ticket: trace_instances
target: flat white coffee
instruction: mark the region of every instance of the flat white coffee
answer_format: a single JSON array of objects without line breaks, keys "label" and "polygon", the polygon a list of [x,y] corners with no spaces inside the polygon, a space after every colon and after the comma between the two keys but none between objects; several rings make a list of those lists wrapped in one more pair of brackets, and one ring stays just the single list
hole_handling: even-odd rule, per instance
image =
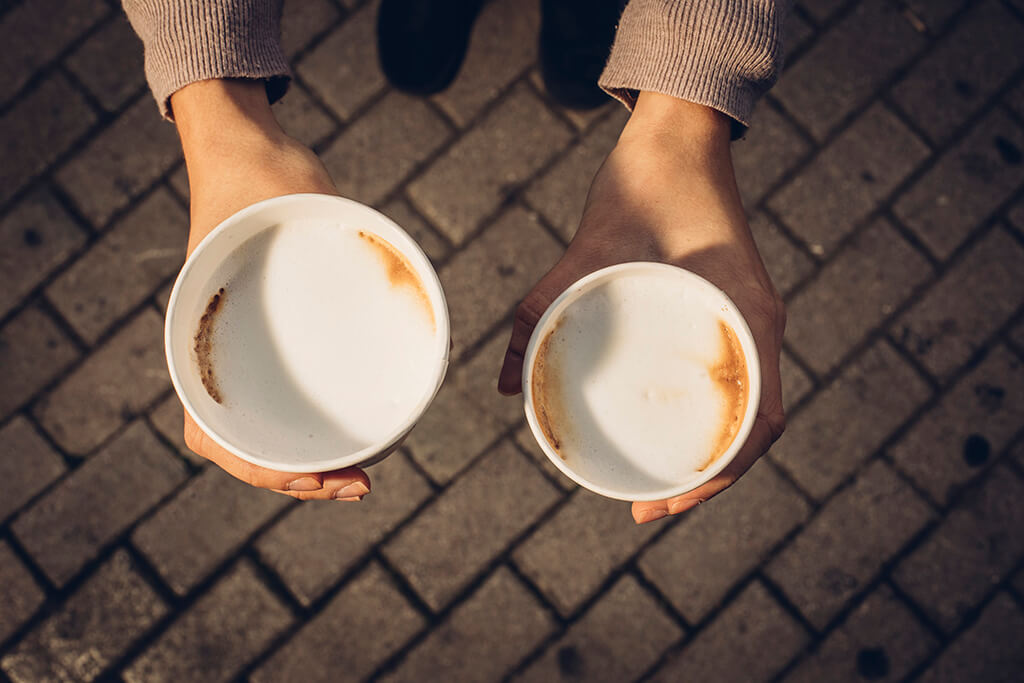
[{"label": "flat white coffee", "polygon": [[633,492],[639,500],[643,491],[666,489],[698,478],[730,448],[745,419],[750,390],[745,352],[733,326],[737,315],[714,288],[700,280],[702,287],[692,286],[696,277],[677,269],[636,269],[595,281],[548,323],[535,353],[531,378],[533,409],[543,435],[567,468],[586,481],[613,491]]}]

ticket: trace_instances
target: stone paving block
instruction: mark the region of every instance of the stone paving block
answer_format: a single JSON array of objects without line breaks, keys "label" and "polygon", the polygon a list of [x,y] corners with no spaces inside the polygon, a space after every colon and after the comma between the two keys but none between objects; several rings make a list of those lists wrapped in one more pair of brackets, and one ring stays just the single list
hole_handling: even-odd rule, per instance
[{"label": "stone paving block", "polygon": [[578,228],[583,212],[588,191],[597,171],[618,140],[618,136],[629,117],[629,111],[619,106],[606,118],[589,131],[559,160],[546,172],[531,182],[524,195],[530,206],[540,211],[548,222],[565,242],[570,241]]},{"label": "stone paving block", "polygon": [[434,96],[434,100],[459,126],[463,126],[473,118],[506,87],[537,59],[537,38],[540,26],[539,3],[523,3],[518,0],[497,0],[485,5],[474,25],[465,59],[454,82],[446,89]]},{"label": "stone paving block", "polygon": [[53,271],[86,242],[86,236],[74,223],[49,191],[40,189],[26,196],[0,223],[0,316],[4,315]]},{"label": "stone paving block", "polygon": [[190,197],[189,184],[186,167],[183,163],[175,172],[170,175],[168,181],[171,188],[188,203]]},{"label": "stone paving block", "polygon": [[786,338],[814,371],[822,374],[830,370],[874,328],[896,311],[916,288],[932,275],[932,269],[927,260],[901,237],[885,219],[879,219],[854,238],[837,257],[822,270],[815,279],[788,303]]},{"label": "stone paving block", "polygon": [[[312,40],[331,26],[339,16],[338,8],[329,0],[285,0],[281,15],[281,45],[288,57],[292,57],[309,45]],[[294,82],[290,89],[290,93],[295,86]]]},{"label": "stone paving block", "polygon": [[264,650],[294,619],[286,607],[263,584],[249,563],[243,560],[185,612],[121,674],[126,683],[153,683],[187,681],[201,682],[232,680],[237,672]]},{"label": "stone paving block", "polygon": [[274,105],[273,110],[276,117],[284,131],[309,147],[314,147],[335,130],[335,123],[323,109],[315,103],[306,91],[296,83],[292,83],[286,95]]},{"label": "stone paving block", "polygon": [[438,261],[444,260],[450,253],[450,247],[424,219],[416,213],[407,200],[401,197],[397,197],[379,210],[393,220],[415,240],[437,268]]},{"label": "stone paving block", "polygon": [[[900,13],[898,6],[883,0],[862,0],[853,11],[819,37],[816,43],[788,70],[773,91],[774,96],[783,102],[789,112],[820,141],[855,109],[868,100],[874,91],[921,50],[926,41]],[[879,149],[891,153],[892,149],[880,144]]]},{"label": "stone paving block", "polygon": [[541,449],[528,426],[524,424],[513,434],[513,439],[517,446],[532,459],[535,465],[539,466],[558,487],[567,492],[577,489],[578,485],[566,476],[552,464],[550,460]]},{"label": "stone paving block", "polygon": [[172,393],[150,413],[150,420],[157,433],[169,441],[177,452],[195,466],[205,466],[209,461],[195,453],[188,448],[184,440],[184,410],[181,403],[176,394]]},{"label": "stone paving block", "polygon": [[380,69],[377,52],[376,27],[378,0],[372,0],[351,16],[313,49],[295,67],[296,72],[327,106],[342,118],[350,118],[359,108],[385,88],[386,80]]},{"label": "stone paving block", "polygon": [[927,27],[933,34],[941,30],[948,21],[969,0],[906,0],[904,5],[912,11]]},{"label": "stone paving block", "polygon": [[882,462],[876,461],[861,473],[852,485],[833,496],[795,539],[786,546],[767,566],[767,574],[816,628],[823,628],[853,595],[870,581],[882,565],[928,522],[933,515],[927,505]]},{"label": "stone paving block", "polygon": [[651,679],[652,683],[667,683],[680,680],[737,681],[753,682],[770,680],[809,640],[807,633],[797,621],[783,610],[759,582],[753,582],[683,650],[665,663]]},{"label": "stone paving block", "polygon": [[800,5],[816,20],[820,23],[828,19],[844,6],[849,4],[848,0],[800,0]]},{"label": "stone paving block", "polygon": [[107,329],[151,295],[158,285],[176,273],[184,263],[189,221],[187,212],[173,199],[167,190],[160,188],[122,218],[80,258],[47,288],[47,296],[57,309],[87,343],[93,344]]},{"label": "stone paving block", "polygon": [[611,111],[616,111],[624,108],[621,102],[609,96],[607,102],[592,109],[574,109],[563,107],[553,100],[548,92],[538,66],[531,70],[528,78],[535,91],[544,99],[550,111],[556,112],[569,121],[577,130],[584,131],[594,126],[597,121],[601,119]]},{"label": "stone paving block", "polygon": [[808,504],[767,462],[757,464],[728,490],[688,513],[640,557],[638,564],[643,573],[691,624],[702,621],[734,585],[756,568],[776,545],[806,519],[810,511]]},{"label": "stone paving block", "polygon": [[0,42],[4,47],[0,59],[0,70],[5,76],[0,87],[0,103],[5,103],[27,83],[37,69],[52,60],[68,47],[110,10],[102,0],[36,0],[15,5],[5,4],[5,9],[9,9],[0,20]]},{"label": "stone paving block", "polygon": [[[0,541],[0,603],[5,607],[0,613],[0,642],[4,641],[16,631],[36,610],[43,602],[45,598],[44,592],[37,584],[30,573],[24,566],[5,541]],[[0,668],[7,668],[5,663],[0,663]]]},{"label": "stone paving block", "polygon": [[253,683],[275,683],[300,679],[305,683],[331,683],[341,680],[362,680],[368,676],[426,625],[425,619],[407,602],[388,575],[376,563],[372,563],[351,581],[314,617],[248,679]]},{"label": "stone paving block", "polygon": [[750,220],[750,227],[761,256],[777,290],[784,296],[797,284],[809,275],[814,269],[814,262],[782,233],[778,225],[762,212],[757,212]]},{"label": "stone paving block", "polygon": [[783,68],[787,67],[793,63],[791,56],[808,42],[814,33],[814,27],[796,12],[790,11],[785,20],[782,27],[782,45],[785,55]]},{"label": "stone paving block", "polygon": [[430,496],[430,487],[400,452],[368,469],[373,492],[357,505],[328,501],[299,504],[254,544],[263,562],[279,575],[299,602],[307,607],[333,585],[378,542]]},{"label": "stone paving block", "polygon": [[124,207],[136,196],[181,159],[182,152],[174,126],[162,120],[151,97],[143,95],[56,173],[59,183],[94,226],[102,227],[116,211]]},{"label": "stone paving block", "polygon": [[64,585],[88,561],[97,555],[103,546],[116,538],[140,516],[177,486],[186,476],[183,465],[164,448],[141,421],[137,421],[15,519],[11,527],[18,539],[50,579],[58,586]]},{"label": "stone paving block", "polygon": [[497,381],[511,334],[511,325],[504,325],[494,332],[486,342],[467,360],[461,361],[450,376],[453,383],[464,396],[498,420],[503,426],[508,427],[518,423],[525,419],[523,395],[505,396],[497,391]]},{"label": "stone paving block", "polygon": [[35,628],[2,662],[3,669],[17,683],[36,683],[40,681],[92,681],[114,662],[155,623],[167,613],[167,607],[156,593],[136,571],[129,554],[119,549],[51,616]]},{"label": "stone paving block", "polygon": [[61,155],[94,123],[96,117],[83,98],[62,75],[56,73],[21,98],[0,117],[0,130],[4,131],[3,149],[5,162],[0,167],[0,202],[4,202]]},{"label": "stone paving block", "polygon": [[378,203],[417,166],[442,146],[450,135],[447,126],[421,99],[391,92],[347,128],[323,153],[322,159],[335,182],[341,195],[370,204]]},{"label": "stone paving block", "polygon": [[17,416],[0,430],[0,522],[8,517],[37,494],[45,489],[67,469],[64,461],[47,443],[24,417]]},{"label": "stone paving block", "polygon": [[433,610],[439,610],[470,582],[472,578],[516,537],[532,524],[557,500],[559,493],[511,443],[505,440],[457,480],[382,548],[383,553]]},{"label": "stone paving block", "polygon": [[439,273],[449,308],[455,357],[474,344],[490,329],[509,314],[562,254],[562,248],[539,224],[536,214],[514,205],[464,250],[456,254]]},{"label": "stone paving block", "polygon": [[824,500],[832,490],[874,453],[882,444],[931,395],[928,386],[904,360],[884,342],[880,341],[869,348],[843,371],[835,380],[816,395],[813,401],[789,421],[786,432],[772,451],[772,459],[783,466],[804,490],[819,500]]},{"label": "stone paving block", "polygon": [[897,467],[906,473],[938,503],[945,505],[960,486],[994,461],[1024,424],[1024,363],[1003,347],[996,346],[982,364],[960,380],[901,440],[888,450]]},{"label": "stone paving block", "polygon": [[0,331],[0,383],[3,387],[0,397],[0,416],[5,416],[28,399],[57,376],[75,360],[79,354],[74,345],[46,314],[35,307],[28,307],[8,322]]},{"label": "stone paving block", "polygon": [[145,87],[144,60],[143,44],[134,32],[123,12],[116,12],[112,19],[92,35],[64,61],[67,67],[100,103],[108,111],[116,110]]},{"label": "stone paving block", "polygon": [[1005,94],[1003,99],[1006,105],[1019,117],[1024,118],[1024,84],[1020,84]]},{"label": "stone paving block", "polygon": [[791,408],[802,400],[813,389],[813,381],[803,369],[796,363],[788,352],[783,350],[780,359],[780,371],[782,384],[784,409],[788,412]]},{"label": "stone paving block", "polygon": [[184,595],[240,548],[252,534],[293,501],[288,497],[268,490],[255,488],[233,477],[217,467],[209,467],[176,494],[174,498],[135,529],[131,541],[148,559],[172,589],[179,595]]},{"label": "stone paving block", "polygon": [[810,145],[786,119],[767,103],[763,103],[754,110],[749,130],[743,138],[733,142],[731,148],[734,168],[743,203],[749,208],[753,208],[782,177],[810,152]]},{"label": "stone paving block", "polygon": [[507,568],[500,567],[469,599],[455,608],[445,621],[441,624],[405,658],[394,672],[380,679],[388,683],[408,682],[413,683],[432,680],[458,680],[470,677],[475,680],[498,680],[553,632],[557,625],[552,617]]},{"label": "stone paving block", "polygon": [[568,143],[571,137],[570,130],[550,113],[539,99],[523,84],[515,88],[471,130],[461,138],[409,186],[409,195],[417,207],[457,245],[462,245],[483,219],[494,211],[510,192],[546,163]]},{"label": "stone paving block", "polygon": [[1018,528],[1024,517],[1024,484],[1019,477],[1005,467],[998,467],[988,474],[984,482],[970,493],[911,555],[903,560],[893,573],[895,581],[940,627],[950,633],[956,628],[964,616],[1010,573],[1024,555],[1024,537]]},{"label": "stone paving block", "polygon": [[834,140],[795,178],[769,199],[768,206],[819,254],[833,251],[839,241],[876,208],[879,202],[893,191],[928,155],[927,147],[888,110],[881,104],[875,104]]},{"label": "stone paving block", "polygon": [[918,680],[922,683],[960,683],[964,681],[984,681],[988,683],[1013,683],[1019,680],[1020,671],[1024,668],[1024,650],[1019,646],[1024,640],[1024,614],[1008,595],[1000,593],[985,609],[976,623],[959,636],[939,657],[936,661]]},{"label": "stone paving block", "polygon": [[901,221],[917,234],[927,247],[940,259],[945,260],[987,216],[1024,184],[1024,131],[1002,112],[997,110],[980,121],[965,138],[944,153],[933,167],[918,180],[894,205],[894,211]]},{"label": "stone paving block", "polygon": [[512,680],[544,682],[564,680],[619,681],[634,680],[655,663],[664,651],[684,633],[632,576],[625,575],[554,643],[546,651],[543,656]]},{"label": "stone paving block", "polygon": [[931,372],[941,378],[946,378],[972,356],[983,344],[985,339],[1008,320],[1024,299],[1024,279],[1020,275],[1024,260],[1024,249],[1002,230],[994,230],[968,252],[944,274],[941,280],[896,321],[890,327],[893,337]]},{"label": "stone paving block", "polygon": [[98,445],[126,421],[138,413],[170,387],[163,349],[163,321],[153,310],[145,309],[99,348],[69,375],[49,394],[37,402],[34,414],[44,428],[61,447],[74,454],[86,454]]},{"label": "stone paving block", "polygon": [[409,435],[406,445],[413,458],[436,483],[445,484],[497,439],[502,429],[501,425],[472,401],[463,396],[452,384],[444,385],[424,416]]},{"label": "stone paving block", "polygon": [[954,30],[901,81],[892,90],[893,99],[934,141],[943,142],[997,90],[1003,85],[1024,60],[1024,53],[1018,48],[1024,40],[1024,26],[997,2],[983,2],[976,5],[956,26]]},{"label": "stone paving block", "polygon": [[819,683],[826,681],[837,683],[858,683],[864,680],[899,682],[937,648],[937,641],[917,620],[892,590],[883,585],[854,610],[838,628],[830,633],[814,652],[784,679],[787,683]]}]

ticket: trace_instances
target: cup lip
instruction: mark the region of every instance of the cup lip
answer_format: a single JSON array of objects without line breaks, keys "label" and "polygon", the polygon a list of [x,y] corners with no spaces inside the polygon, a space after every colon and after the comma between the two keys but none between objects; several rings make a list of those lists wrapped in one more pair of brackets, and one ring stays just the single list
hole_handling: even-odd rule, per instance
[{"label": "cup lip", "polygon": [[[655,501],[673,497],[696,489],[714,478],[732,462],[747,439],[754,425],[759,407],[761,386],[760,363],[756,343],[745,319],[728,295],[708,280],[684,268],[659,262],[635,261],[609,266],[590,273],[573,283],[549,305],[535,327],[524,354],[522,384],[526,419],[537,443],[554,466],[565,475],[582,487],[609,498],[626,501]],[[589,481],[570,468],[551,446],[544,435],[534,410],[532,383],[533,366],[538,348],[550,326],[572,302],[579,298],[595,281],[616,277],[623,272],[663,272],[675,277],[683,277],[721,299],[722,304],[729,306],[736,319],[735,329],[746,353],[750,393],[743,421],[731,445],[701,476],[680,484],[638,495],[617,490]]]},{"label": "cup lip", "polygon": [[[358,465],[366,461],[375,461],[378,454],[394,447],[408,434],[430,406],[442,386],[450,361],[450,317],[441,282],[431,261],[416,241],[397,223],[372,207],[341,196],[313,193],[294,193],[271,198],[254,203],[238,211],[222,221],[204,237],[186,261],[176,279],[168,301],[164,329],[164,348],[168,369],[174,389],[184,408],[202,431],[217,444],[232,454],[252,464],[277,471],[302,473],[309,472],[324,472]],[[413,249],[427,266],[425,285],[437,295],[438,308],[435,312],[437,327],[443,336],[442,354],[438,361],[432,390],[427,392],[410,414],[385,440],[341,456],[302,463],[277,462],[248,452],[223,437],[204,420],[186,394],[172,350],[172,331],[178,311],[179,294],[183,284],[216,237],[253,215],[261,212],[270,206],[290,202],[330,202],[368,213],[385,222],[407,238],[407,244],[403,245],[402,252],[408,255],[406,247]]]}]

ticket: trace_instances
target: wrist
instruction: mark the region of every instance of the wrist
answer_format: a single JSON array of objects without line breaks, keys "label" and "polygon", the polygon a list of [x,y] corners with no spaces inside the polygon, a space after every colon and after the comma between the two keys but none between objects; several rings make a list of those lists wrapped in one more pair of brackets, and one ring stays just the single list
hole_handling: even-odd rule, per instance
[{"label": "wrist", "polygon": [[192,83],[171,95],[171,106],[174,112],[176,123],[187,157],[190,151],[208,151],[225,146],[235,147],[258,144],[262,142],[279,142],[284,135],[272,112],[267,96],[264,82],[259,80],[231,79],[212,79]]},{"label": "wrist", "polygon": [[620,137],[620,141],[632,145],[642,145],[654,149],[683,152],[689,157],[703,157],[728,156],[730,139],[730,119],[724,114],[710,107],[656,92],[640,92],[634,110]]}]

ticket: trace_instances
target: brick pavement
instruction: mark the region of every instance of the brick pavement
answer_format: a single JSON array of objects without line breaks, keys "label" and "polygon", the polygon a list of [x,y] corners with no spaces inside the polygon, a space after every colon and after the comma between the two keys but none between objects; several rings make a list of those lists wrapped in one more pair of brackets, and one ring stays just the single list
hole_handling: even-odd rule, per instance
[{"label": "brick pavement", "polygon": [[401,452],[370,470],[376,489],[360,506],[298,503],[238,485],[187,451],[161,352],[160,320],[183,250],[189,189],[172,127],[159,121],[141,75],[141,51],[114,0],[6,2],[0,10],[0,141],[0,485],[0,681],[580,680],[1019,681],[1024,616],[1024,224],[1024,4],[1010,0],[801,0],[787,28],[789,63],[778,87],[758,106],[749,135],[733,145],[737,172],[757,242],[790,311],[782,370],[791,424],[781,443],[734,488],[681,518],[635,528],[625,506],[580,490],[549,466],[524,428],[520,403],[493,391],[514,305],[572,238],[588,182],[627,117],[615,104],[585,113],[564,111],[548,101],[537,74],[535,2],[493,0],[480,17],[462,73],[449,91],[424,101],[391,92],[377,67],[372,32],[376,2],[365,0],[286,0],[283,33],[298,78],[277,111],[286,129],[321,152],[344,194],[375,204],[408,228],[435,262],[451,302],[457,358],[436,404]]}]

